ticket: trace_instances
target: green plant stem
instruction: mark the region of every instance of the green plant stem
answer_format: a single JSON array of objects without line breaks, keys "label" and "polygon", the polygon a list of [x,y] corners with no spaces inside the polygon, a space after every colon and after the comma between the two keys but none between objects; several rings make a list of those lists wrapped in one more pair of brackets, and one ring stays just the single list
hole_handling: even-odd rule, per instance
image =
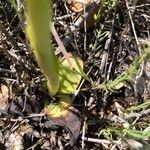
[{"label": "green plant stem", "polygon": [[150,57],[150,46],[148,45],[143,49],[143,53],[141,54],[142,55],[136,58],[135,59],[131,66],[127,69],[128,70],[124,72],[120,75],[114,80],[113,81],[111,80],[106,83],[104,81],[102,84],[98,85],[95,86],[94,84],[92,88],[94,91],[94,89],[98,89],[107,90],[105,91],[109,90],[112,91],[116,89],[118,88],[116,87],[120,84],[124,84],[123,83],[131,78],[136,75],[137,72],[142,62],[146,60]]},{"label": "green plant stem", "polygon": [[58,61],[55,56],[54,53],[54,51],[50,43],[51,34],[50,33],[49,26],[52,14],[52,12],[50,12],[50,1],[48,0],[25,0],[25,14],[26,20],[25,24],[26,24],[25,30],[27,37],[28,38],[32,49],[35,56],[37,62],[43,72],[46,76],[48,80],[47,85],[48,83],[48,87],[50,94],[54,96],[57,92],[59,88],[59,72]]}]

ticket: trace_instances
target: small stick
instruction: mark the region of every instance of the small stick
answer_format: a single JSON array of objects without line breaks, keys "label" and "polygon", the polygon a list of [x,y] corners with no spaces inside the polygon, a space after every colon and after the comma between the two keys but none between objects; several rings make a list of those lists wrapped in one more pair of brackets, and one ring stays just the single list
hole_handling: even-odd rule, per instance
[{"label": "small stick", "polygon": [[111,144],[115,144],[120,145],[121,143],[122,142],[117,140],[117,141],[114,140],[110,141],[111,140],[98,139],[94,138],[84,137],[83,140],[90,142],[98,143]]},{"label": "small stick", "polygon": [[60,50],[64,56],[66,60],[67,60],[70,67],[72,66],[72,64],[69,58],[69,55],[64,46],[56,30],[54,26],[54,24],[51,25],[51,30],[54,37],[59,47],[57,48],[60,49]]},{"label": "small stick", "polygon": [[[86,46],[87,42],[87,22],[85,17],[84,19],[84,54],[87,50],[86,51],[87,48],[87,44]],[[86,13],[86,4],[83,4],[84,10],[84,17]]]},{"label": "small stick", "polygon": [[132,29],[136,43],[138,48],[139,54],[141,54],[141,50],[140,46],[137,35],[135,29],[132,16],[131,13],[130,8],[128,4],[127,0],[125,0],[126,7],[128,11],[128,15],[129,17]]}]

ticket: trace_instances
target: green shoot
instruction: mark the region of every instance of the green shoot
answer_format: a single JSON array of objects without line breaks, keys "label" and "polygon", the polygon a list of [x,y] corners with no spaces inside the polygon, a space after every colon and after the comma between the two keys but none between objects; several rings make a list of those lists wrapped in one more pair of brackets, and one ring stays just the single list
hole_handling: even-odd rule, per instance
[{"label": "green shoot", "polygon": [[51,38],[50,31],[50,26],[49,24],[52,16],[50,12],[49,13],[50,7],[49,0],[26,0],[25,3],[25,9],[26,24],[25,31],[30,43],[32,49],[36,59],[39,65],[43,72],[46,76],[48,80],[48,82],[47,83],[50,94],[54,96],[57,92],[59,88],[59,75],[58,77],[59,71],[58,62],[54,54],[54,51],[50,43],[50,36]]},{"label": "green shoot", "polygon": [[[66,106],[68,106],[69,107],[71,102],[70,95],[71,94],[75,91],[79,84],[82,76],[83,64],[82,60],[78,57],[74,55],[71,54],[70,57],[72,64],[71,68],[67,69],[69,65],[67,60],[63,60],[59,62],[55,55],[54,56],[54,51],[50,43],[50,39],[51,35],[49,30],[51,18],[52,16],[50,12],[49,11],[50,9],[49,4],[49,0],[26,0],[25,3],[25,18],[26,22],[25,31],[26,35],[29,40],[29,41],[37,62],[43,72],[46,76],[47,78],[47,83],[50,94],[53,96],[57,95],[58,98],[59,96],[59,101],[57,105],[51,104],[46,104],[44,109],[46,113],[52,117],[56,117],[61,116],[66,113],[62,113],[64,112],[68,112],[66,110]],[[62,96],[65,94],[67,96]],[[72,71],[74,72],[76,73],[72,73]]]}]

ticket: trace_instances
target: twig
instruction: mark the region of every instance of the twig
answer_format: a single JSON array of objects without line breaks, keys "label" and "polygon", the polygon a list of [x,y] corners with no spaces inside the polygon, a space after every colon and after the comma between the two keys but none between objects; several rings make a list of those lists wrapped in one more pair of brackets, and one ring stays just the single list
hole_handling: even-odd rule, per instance
[{"label": "twig", "polygon": [[129,1],[125,0],[126,7],[128,11],[128,15],[130,20],[131,25],[134,36],[137,46],[139,53],[140,54],[141,54],[141,50],[140,46],[137,35],[135,29],[132,16],[131,13],[130,8],[128,4],[128,2]]},{"label": "twig", "polygon": [[148,110],[144,110],[138,113],[136,113],[132,112],[126,115],[116,116],[115,116],[109,119],[113,122],[117,122],[122,123],[123,121],[123,123],[127,121],[125,120],[132,118],[136,118],[136,122],[137,120],[138,119],[144,115],[149,115],[150,113],[150,109],[146,109]]},{"label": "twig", "polygon": [[44,139],[42,138],[40,139],[33,145],[26,150],[34,150],[35,148],[36,147],[41,144],[42,144]]},{"label": "twig", "polygon": [[60,38],[54,26],[54,24],[51,25],[51,30],[54,37],[59,47],[57,48],[60,49],[60,50],[64,56],[66,60],[67,60],[70,67],[72,66],[72,64],[69,58],[69,56]]},{"label": "twig", "polygon": [[[30,121],[28,119],[37,117],[41,117],[45,116],[45,113],[40,113],[42,114],[31,114],[28,116],[23,117],[19,117],[16,119],[10,118],[9,120],[12,122],[19,122],[26,121],[26,123]],[[4,121],[8,120],[8,118],[0,118]]]},{"label": "twig", "polygon": [[144,110],[138,113],[129,113],[128,115],[124,116],[125,119],[129,119],[134,117],[139,118],[143,116],[143,115],[147,115],[150,114],[150,109],[146,109],[148,110]]},{"label": "twig", "polygon": [[[87,42],[87,22],[85,17],[84,20],[84,55],[86,53],[87,49],[87,44],[86,46]],[[84,12],[84,17],[86,13],[86,4],[83,4]]]},{"label": "twig", "polygon": [[150,4],[141,4],[143,5],[132,6],[128,8],[130,9],[134,9],[143,7],[148,6],[150,6]]},{"label": "twig", "polygon": [[121,141],[116,140],[118,141],[112,140],[111,142],[110,140],[98,139],[94,138],[84,137],[83,141],[84,140],[89,142],[100,143],[104,144],[102,143],[107,144],[114,144],[121,145]]},{"label": "twig", "polygon": [[82,149],[86,148],[85,147],[84,138],[85,138],[86,126],[86,117],[83,124],[82,133]]}]

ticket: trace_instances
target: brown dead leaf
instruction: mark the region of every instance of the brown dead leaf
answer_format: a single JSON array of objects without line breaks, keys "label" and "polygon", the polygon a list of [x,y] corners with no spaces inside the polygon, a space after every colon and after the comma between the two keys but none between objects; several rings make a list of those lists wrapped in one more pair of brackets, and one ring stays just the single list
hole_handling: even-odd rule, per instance
[{"label": "brown dead leaf", "polygon": [[66,0],[66,1],[68,4],[70,9],[75,12],[81,12],[83,9],[84,4],[87,5],[91,4],[92,2],[93,4],[93,0]]},{"label": "brown dead leaf", "polygon": [[80,113],[75,107],[71,106],[70,107],[67,111],[67,114],[63,116],[58,117],[54,117],[48,116],[49,121],[46,122],[45,125],[46,128],[50,128],[54,130],[56,130],[60,127],[63,127],[69,134],[69,142],[71,146],[74,146],[77,140],[80,133],[82,122],[82,118]]}]

